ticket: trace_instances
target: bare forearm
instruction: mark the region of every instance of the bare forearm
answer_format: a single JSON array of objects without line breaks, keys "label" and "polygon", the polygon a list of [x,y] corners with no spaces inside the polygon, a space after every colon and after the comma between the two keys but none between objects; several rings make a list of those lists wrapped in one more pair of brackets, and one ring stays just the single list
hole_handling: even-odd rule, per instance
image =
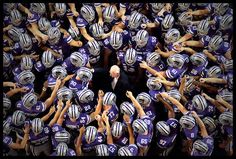
[{"label": "bare forearm", "polygon": [[130,123],[127,123],[128,130],[129,136],[129,144],[134,144],[135,142],[135,140],[132,128]]},{"label": "bare forearm", "polygon": [[205,82],[208,83],[212,83],[223,84],[227,84],[227,81],[223,79],[219,78],[204,78]]},{"label": "bare forearm", "polygon": [[16,94],[20,92],[20,89],[16,88],[17,89],[13,89],[7,92],[6,95],[7,97],[11,97]]},{"label": "bare forearm", "polygon": [[21,142],[20,146],[23,150],[24,149],[26,145],[29,138],[29,134],[24,134],[24,137],[22,141]]}]

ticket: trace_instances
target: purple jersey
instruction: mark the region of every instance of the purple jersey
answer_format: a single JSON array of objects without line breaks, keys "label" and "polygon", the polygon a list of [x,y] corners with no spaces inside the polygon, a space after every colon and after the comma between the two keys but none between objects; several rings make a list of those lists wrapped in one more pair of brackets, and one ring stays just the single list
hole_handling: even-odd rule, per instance
[{"label": "purple jersey", "polygon": [[95,101],[92,101],[88,103],[80,103],[79,101],[79,104],[81,108],[83,113],[89,114],[93,112],[95,107],[96,106]]},{"label": "purple jersey", "polygon": [[35,70],[39,72],[42,72],[46,70],[47,69],[41,61],[37,61],[34,65]]},{"label": "purple jersey", "polygon": [[54,124],[52,127],[52,131],[51,138],[53,149],[57,149],[56,148],[59,143],[57,140],[56,142],[55,135],[57,132],[62,132],[66,130],[62,127],[62,126],[58,124]]},{"label": "purple jersey", "polygon": [[119,114],[119,110],[117,106],[118,105],[112,105],[110,109],[108,110],[108,114],[107,115],[109,119],[110,122],[113,122],[118,119]]},{"label": "purple jersey", "polygon": [[229,137],[233,137],[233,126],[226,125],[222,125],[220,131],[221,129],[221,133]]},{"label": "purple jersey", "polygon": [[13,141],[12,137],[5,135],[3,137],[3,143],[9,147],[13,142]]},{"label": "purple jersey", "polygon": [[163,148],[168,148],[172,146],[173,144],[174,143],[179,131],[179,124],[178,120],[174,119],[175,118],[171,118],[169,119],[165,122],[169,125],[170,129],[170,134],[167,136],[161,135],[157,130],[157,143],[158,147]]},{"label": "purple jersey", "polygon": [[112,51],[113,52],[115,52],[119,50],[123,50],[129,43],[131,37],[129,31],[125,30],[123,30],[122,34],[121,32],[123,39],[123,43],[120,48],[116,49],[113,48],[110,44],[110,37],[106,38],[103,42],[103,46],[108,49]]},{"label": "purple jersey", "polygon": [[103,133],[99,132],[98,132],[94,142],[93,142],[89,144],[87,143],[84,135],[83,134],[82,141],[82,151],[85,152],[90,152],[90,151],[95,149],[95,145],[96,146],[105,142],[105,137]]},{"label": "purple jersey", "polygon": [[160,90],[149,90],[149,95],[150,93],[151,98],[154,102],[158,102],[159,101],[157,97],[157,95],[163,92],[165,92],[165,88],[162,86]]},{"label": "purple jersey", "polygon": [[68,114],[66,117],[64,122],[67,128],[74,130],[80,131],[78,130],[83,126],[85,126],[89,124],[91,120],[90,116],[85,113],[80,113],[80,114],[77,120],[75,121],[77,122],[72,122],[69,117]]},{"label": "purple jersey", "polygon": [[28,23],[32,24],[33,23],[37,23],[41,17],[41,15],[35,12],[34,13],[31,9],[30,13],[31,12],[33,16],[31,17],[28,16],[27,21]]},{"label": "purple jersey", "polygon": [[157,38],[153,36],[149,36],[147,43],[144,47],[141,48],[137,46],[136,42],[134,42],[136,41],[132,39],[132,46],[137,52],[137,54],[141,56],[145,59],[147,54],[151,52],[154,52],[157,44],[158,44],[158,40]]},{"label": "purple jersey", "polygon": [[25,50],[20,46],[19,42],[15,43],[15,45],[13,47],[13,54],[16,56],[24,54],[31,55],[29,54],[37,53],[38,51],[39,46],[38,43],[37,39],[33,37],[32,39],[31,37],[32,41],[32,48],[29,50]]},{"label": "purple jersey", "polygon": [[117,146],[114,144],[107,144],[108,148],[109,156],[116,156],[117,154]]},{"label": "purple jersey", "polygon": [[89,26],[97,22],[97,20],[96,15],[94,19],[94,20],[90,22],[86,21],[85,17],[84,19],[81,15],[79,15],[76,20],[77,27],[80,29],[81,28],[85,28],[88,32],[89,30]]},{"label": "purple jersey", "polygon": [[29,136],[30,144],[34,146],[38,146],[43,144],[49,141],[50,139],[51,128],[47,125],[43,128],[43,131],[39,134],[36,136],[35,135],[32,131],[32,130],[30,131]]},{"label": "purple jersey", "polygon": [[46,109],[46,107],[44,103],[44,102],[39,101],[38,100],[36,104],[31,107],[31,109],[28,109],[24,106],[22,101],[18,101],[16,104],[16,107],[25,113],[26,116],[30,117],[34,117],[41,113],[42,111],[43,113]]},{"label": "purple jersey", "polygon": [[132,12],[137,11],[138,11],[138,12],[142,10],[140,9],[142,9],[144,4],[142,3],[120,3],[119,6],[121,8],[125,8],[126,10],[125,15],[130,15]]},{"label": "purple jersey", "polygon": [[192,34],[193,37],[197,37],[197,26],[193,25],[195,26],[190,26],[192,25],[188,26],[187,31],[187,33]]},{"label": "purple jersey", "polygon": [[[66,155],[64,156],[76,156],[76,154],[74,150],[69,148],[68,147],[68,151]],[[58,156],[56,152],[54,152],[49,156]]]},{"label": "purple jersey", "polygon": [[131,66],[126,64],[125,59],[125,53],[123,51],[119,51],[117,55],[117,57],[120,61],[125,72],[128,73],[133,73],[137,72],[137,71],[139,67],[139,63],[141,63],[143,59],[142,58],[139,54],[138,57],[137,55],[136,62],[132,65]]},{"label": "purple jersey", "polygon": [[196,151],[193,149],[192,148],[191,155],[192,156],[211,156],[212,153],[214,148],[214,139],[210,136],[206,136],[208,137],[204,137],[204,138],[200,140],[203,142],[208,146],[208,151],[207,152],[203,154],[198,151]]},{"label": "purple jersey", "polygon": [[[198,130],[199,132],[198,127],[198,126],[196,123],[195,126],[191,129],[183,128],[183,131],[185,135],[188,140],[195,140],[197,138]],[[191,115],[191,112],[189,111],[184,114],[186,115]]]},{"label": "purple jersey", "polygon": [[217,56],[222,55],[223,55],[227,52],[230,51],[231,47],[229,43],[225,42],[218,48],[220,49],[216,49],[218,50],[212,52],[213,55],[219,55]]},{"label": "purple jersey", "polygon": [[207,48],[209,43],[211,39],[211,37],[207,35],[204,35],[206,36],[202,36],[200,39],[200,42],[203,44],[204,48]]},{"label": "purple jersey", "polygon": [[70,89],[75,92],[82,90],[86,87],[87,87],[88,83],[86,82],[84,82],[80,80],[76,80],[76,76],[75,76],[71,78],[69,82],[69,89]]},{"label": "purple jersey", "polygon": [[172,67],[169,66],[167,70],[165,72],[168,80],[174,80],[180,77],[182,77],[183,74],[187,71],[188,67],[184,66],[180,69]]},{"label": "purple jersey", "polygon": [[192,111],[196,111],[196,112],[200,118],[204,118],[204,117],[208,116],[212,117],[214,115],[215,111],[215,105],[214,107],[211,103],[207,102],[207,107],[204,109],[206,110],[200,111],[195,108],[194,107],[193,102],[191,101],[189,101],[186,105],[187,110]]},{"label": "purple jersey", "polygon": [[64,35],[62,34],[60,39],[58,43],[53,45],[52,45],[48,42],[47,41],[47,46],[51,48],[54,51],[60,54],[61,56],[62,54],[62,58],[56,58],[59,60],[63,59],[64,56],[66,56],[66,57],[70,55],[70,50],[71,48],[69,44],[73,39],[72,38],[70,35],[68,37],[64,37]]},{"label": "purple jersey", "polygon": [[86,54],[88,56],[86,60],[85,58],[86,62],[85,62],[87,65],[88,61],[92,64],[96,64],[100,59],[100,55],[96,56],[92,55],[89,51],[87,47],[88,47],[88,45],[84,45],[86,46],[80,48],[79,51],[80,52],[83,54]]},{"label": "purple jersey", "polygon": [[138,154],[138,148],[136,144],[129,144],[129,146],[127,147],[130,151],[132,154],[132,156],[137,156]]},{"label": "purple jersey", "polygon": [[152,101],[149,105],[150,106],[145,106],[143,109],[146,115],[150,117],[152,121],[156,118],[155,104],[157,104]]},{"label": "purple jersey", "polygon": [[54,78],[51,74],[49,75],[47,81],[48,79],[48,87],[54,87],[56,83],[56,78]]},{"label": "purple jersey", "polygon": [[113,141],[115,145],[119,148],[123,146],[124,146],[128,145],[129,141],[128,143],[129,139],[129,137],[127,133],[128,132],[124,132],[121,136],[120,138],[114,138],[113,136]]},{"label": "purple jersey", "polygon": [[201,76],[203,70],[207,67],[208,63],[208,60],[204,65],[200,66],[192,65],[189,67],[187,72],[189,76]]},{"label": "purple jersey", "polygon": [[137,139],[136,137],[136,142],[139,147],[149,147],[150,144],[152,140],[153,134],[153,126],[151,118],[148,116],[146,115],[140,118],[140,119],[144,121],[147,125],[148,129],[148,134],[144,135],[145,134],[138,134]]}]

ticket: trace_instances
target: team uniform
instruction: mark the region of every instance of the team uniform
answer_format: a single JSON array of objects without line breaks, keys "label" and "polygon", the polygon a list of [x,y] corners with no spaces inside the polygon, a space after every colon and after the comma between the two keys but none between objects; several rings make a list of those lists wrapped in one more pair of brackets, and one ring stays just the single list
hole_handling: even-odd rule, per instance
[{"label": "team uniform", "polygon": [[207,108],[206,106],[205,110],[201,111],[198,111],[195,107],[194,109],[193,103],[192,101],[188,101],[190,102],[186,103],[186,106],[187,110],[191,111],[195,111],[201,119],[202,118],[203,118],[207,116],[213,117],[213,116],[215,113],[215,106],[208,102],[207,103]]},{"label": "team uniform", "polygon": [[214,148],[214,139],[212,137],[209,136],[205,137],[202,139],[200,140],[208,146],[208,151],[204,154],[202,154],[197,151],[196,151],[193,149],[191,153],[191,156],[211,156],[212,153]]},{"label": "team uniform", "polygon": [[76,130],[78,131],[80,127],[85,126],[89,124],[91,120],[90,116],[85,113],[80,113],[80,115],[76,121],[77,122],[72,122],[68,116],[66,116],[64,123],[66,127],[70,129],[71,130]]},{"label": "team uniform", "polygon": [[108,114],[107,115],[110,122],[112,123],[118,119],[119,114],[119,110],[117,106],[118,105],[113,104],[109,110],[108,108]]},{"label": "team uniform", "polygon": [[[69,148],[67,153],[66,156],[76,156],[76,154],[74,150]],[[58,153],[54,152],[49,156],[60,156],[56,154]]]},{"label": "team uniform", "polygon": [[70,88],[73,92],[77,92],[81,90],[82,90],[87,87],[88,83],[81,80],[76,80],[76,76],[72,77],[69,81],[69,90]]},{"label": "team uniform", "polygon": [[89,152],[95,149],[95,145],[96,146],[105,142],[105,137],[103,133],[99,132],[98,131],[95,141],[89,144],[87,143],[84,135],[83,134],[82,141],[82,151],[85,152]]},{"label": "team uniform", "polygon": [[119,148],[123,146],[127,146],[128,144],[129,139],[128,136],[127,132],[124,132],[121,136],[120,138],[113,138],[113,141],[115,145]]}]

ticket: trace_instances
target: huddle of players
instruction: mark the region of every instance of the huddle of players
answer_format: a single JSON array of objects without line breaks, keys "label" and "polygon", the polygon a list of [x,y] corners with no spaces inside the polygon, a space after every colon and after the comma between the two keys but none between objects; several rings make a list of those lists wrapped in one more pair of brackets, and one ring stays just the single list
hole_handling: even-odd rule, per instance
[{"label": "huddle of players", "polygon": [[[202,3],[122,3],[118,4],[90,3],[77,4],[69,3],[32,3],[28,4],[14,3],[4,3],[3,54],[3,75],[5,86],[15,87],[3,95],[3,113],[4,117],[3,130],[4,155],[7,155],[13,149],[26,149],[27,155],[30,151],[34,156],[38,156],[42,151],[45,155],[62,156],[87,155],[92,151],[96,151],[96,155],[103,156],[112,155],[129,156],[146,155],[154,138],[157,145],[158,155],[167,157],[176,145],[176,139],[179,135],[183,144],[182,152],[194,156],[210,156],[216,146],[225,150],[228,155],[232,155],[233,99],[232,95],[233,81],[232,39],[233,23],[232,9],[228,3],[214,3],[210,4]],[[124,101],[120,106],[116,104],[116,95],[111,92],[104,92],[100,90],[96,96],[91,89],[91,82],[93,75],[93,68],[100,67],[106,68],[115,64],[120,65],[122,70],[126,73],[135,90],[139,85],[147,85],[148,91],[139,92],[135,99],[131,91],[127,91],[126,96],[131,101]],[[38,94],[34,91],[39,89],[34,81],[43,78],[44,82],[41,94]],[[157,107],[161,107],[161,102],[166,116],[165,120],[158,117]],[[15,94],[21,95],[17,102],[11,100]],[[146,83],[140,83],[140,78],[146,74]],[[49,98],[46,92],[48,87],[52,88]],[[216,145],[213,137],[222,142]],[[123,121],[118,120],[119,115],[123,117]],[[12,140],[16,138],[16,143]]]}]

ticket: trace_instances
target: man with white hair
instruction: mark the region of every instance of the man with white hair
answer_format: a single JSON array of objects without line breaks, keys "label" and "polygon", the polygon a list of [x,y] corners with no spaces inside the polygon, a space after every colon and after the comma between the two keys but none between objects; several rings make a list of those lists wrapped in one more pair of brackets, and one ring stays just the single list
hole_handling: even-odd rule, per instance
[{"label": "man with white hair", "polygon": [[125,93],[128,89],[130,85],[129,82],[127,75],[121,70],[120,69],[117,65],[113,65],[110,69],[110,71],[109,71],[111,79],[110,78],[111,84],[112,93],[113,92],[116,94],[117,98],[117,103],[115,104],[119,105],[123,102],[121,101],[126,101],[126,98]]}]

